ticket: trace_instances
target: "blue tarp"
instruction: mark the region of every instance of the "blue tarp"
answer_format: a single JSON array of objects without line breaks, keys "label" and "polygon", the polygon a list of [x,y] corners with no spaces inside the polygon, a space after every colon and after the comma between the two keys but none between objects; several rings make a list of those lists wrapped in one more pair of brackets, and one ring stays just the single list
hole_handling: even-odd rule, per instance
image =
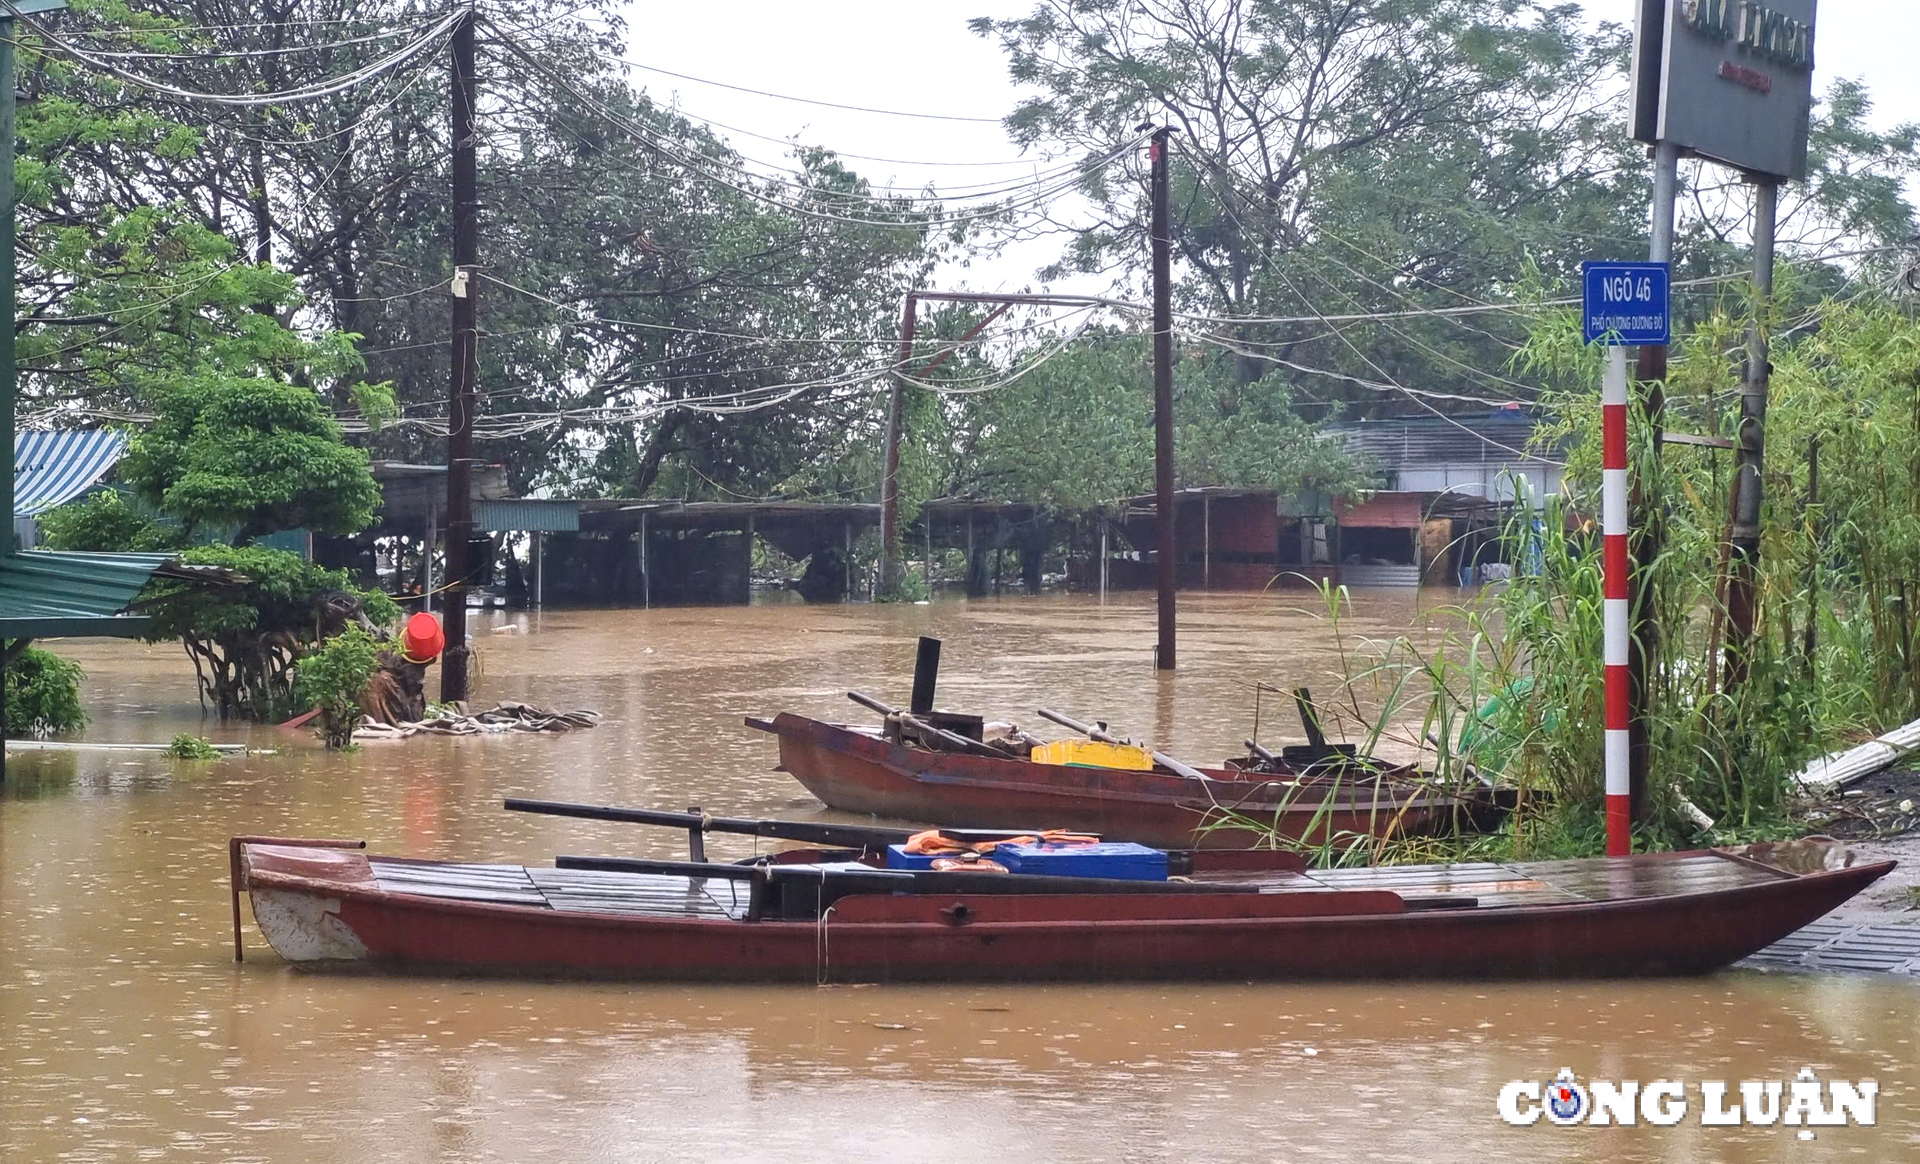
[{"label": "blue tarp", "polygon": [[101,430],[30,430],[16,433],[14,447],[14,514],[34,516],[73,499],[97,483],[126,451],[127,439],[125,433]]}]

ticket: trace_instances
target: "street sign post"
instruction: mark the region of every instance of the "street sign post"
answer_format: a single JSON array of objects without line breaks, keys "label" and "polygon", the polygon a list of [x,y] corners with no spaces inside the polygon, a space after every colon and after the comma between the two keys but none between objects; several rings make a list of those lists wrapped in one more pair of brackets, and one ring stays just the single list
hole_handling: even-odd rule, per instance
[{"label": "street sign post", "polygon": [[1603,340],[1613,346],[1666,345],[1670,338],[1670,267],[1666,262],[1589,262],[1583,264],[1583,335],[1587,344]]},{"label": "street sign post", "polygon": [[1670,337],[1670,269],[1668,263],[1590,262],[1583,265],[1583,332],[1586,343],[1603,342],[1609,349],[1602,389],[1603,654],[1605,695],[1604,750],[1608,855],[1621,857],[1631,852],[1631,793],[1630,564],[1628,540],[1628,376],[1625,346],[1668,344]]}]

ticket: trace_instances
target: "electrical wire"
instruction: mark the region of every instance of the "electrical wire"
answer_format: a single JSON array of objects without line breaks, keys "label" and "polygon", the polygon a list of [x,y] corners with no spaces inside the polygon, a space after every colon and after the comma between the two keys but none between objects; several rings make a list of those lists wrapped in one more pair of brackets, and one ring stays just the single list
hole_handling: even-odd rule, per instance
[{"label": "electrical wire", "polygon": [[[849,197],[848,192],[824,191],[814,186],[768,178],[718,159],[697,159],[686,156],[653,133],[608,108],[580,90],[541,61],[514,38],[503,34],[499,43],[611,125],[622,130],[643,145],[707,181],[796,215],[860,226],[894,227],[949,226],[998,217],[1039,205],[1055,195],[1078,186],[1082,180],[1114,163],[1145,138],[1145,134],[1096,158],[1051,185],[1043,185],[1026,193],[1025,198],[963,214],[896,204],[900,201],[852,195],[874,205],[897,211],[905,217],[887,219],[865,218],[819,210],[793,203],[709,172],[708,165],[733,170],[749,180],[767,182],[813,198]],[[921,215],[919,222],[910,216]]]},{"label": "electrical wire", "polygon": [[[161,61],[222,60],[269,57],[338,49],[414,35],[429,25],[426,21],[403,28],[336,41],[254,50],[213,49],[199,52],[173,52],[88,49],[89,55],[108,60],[154,60]],[[153,35],[173,35],[177,30],[170,28],[128,30]]]},{"label": "electrical wire", "polygon": [[761,342],[790,344],[813,343],[829,345],[863,347],[890,346],[898,342],[897,337],[855,338],[833,337],[773,337],[703,328],[693,328],[600,316],[544,294],[509,282],[482,270],[476,273],[480,279],[580,316],[584,322],[681,334],[704,335]]},{"label": "electrical wire", "polygon": [[979,117],[915,112],[851,105],[780,94],[692,76],[621,58],[615,58],[623,65],[691,82],[758,96],[827,108],[889,116],[954,122],[998,125],[1002,123],[1002,118]]},{"label": "electrical wire", "polygon": [[76,61],[143,89],[179,100],[240,107],[252,107],[288,104],[332,96],[413,62],[440,43],[468,13],[455,11],[434,24],[428,31],[389,56],[321,84],[269,93],[240,95],[201,92],[170,85],[121,67],[68,41],[19,11],[10,0],[0,0],[0,8],[34,33]]}]

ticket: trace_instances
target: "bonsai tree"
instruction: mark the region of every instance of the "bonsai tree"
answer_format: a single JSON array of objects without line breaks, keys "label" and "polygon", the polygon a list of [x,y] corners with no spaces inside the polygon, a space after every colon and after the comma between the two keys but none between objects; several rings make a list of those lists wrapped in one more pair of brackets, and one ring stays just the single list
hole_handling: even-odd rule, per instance
[{"label": "bonsai tree", "polygon": [[[156,419],[133,439],[119,472],[132,493],[166,519],[155,522],[110,492],[55,510],[44,523],[48,545],[59,549],[115,551],[177,548],[210,536],[224,541],[183,550],[181,562],[225,567],[246,581],[216,585],[156,580],[143,595],[139,607],[152,616],[149,641],[180,640],[194,664],[202,698],[223,717],[274,720],[295,711],[294,680],[297,661],[352,624],[373,635],[397,618],[400,610],[383,594],[357,589],[345,572],[317,567],[293,553],[249,544],[266,533],[298,527],[329,534],[355,533],[371,521],[380,497],[364,451],[344,444],[337,424],[315,391],[272,378],[203,371],[156,390]],[[361,385],[356,394],[377,407],[391,392]]]},{"label": "bonsai tree", "polygon": [[364,451],[344,444],[337,424],[315,391],[271,378],[212,374],[193,378],[159,392],[156,418],[148,429],[134,437],[119,472],[141,500],[180,522],[183,541],[206,527],[236,527],[231,542],[241,546],[273,531],[305,528],[317,533],[339,535],[355,533],[369,525],[381,497]]},{"label": "bonsai tree", "polygon": [[383,593],[355,588],[345,571],[318,567],[289,552],[262,547],[201,546],[181,553],[182,563],[226,567],[247,581],[214,586],[157,579],[141,602],[154,619],[147,636],[151,642],[179,638],[194,663],[202,698],[222,716],[267,721],[284,718],[299,708],[294,689],[296,664],[335,636],[354,628],[370,639],[399,618],[399,607]]}]

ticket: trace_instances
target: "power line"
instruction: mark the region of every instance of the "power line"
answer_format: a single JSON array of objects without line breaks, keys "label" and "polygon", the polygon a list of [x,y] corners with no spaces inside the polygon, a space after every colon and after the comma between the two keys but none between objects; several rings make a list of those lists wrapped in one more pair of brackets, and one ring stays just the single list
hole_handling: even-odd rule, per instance
[{"label": "power line", "polygon": [[[414,35],[428,26],[425,21],[404,28],[380,32],[342,40],[262,49],[212,49],[195,52],[164,52],[148,50],[112,50],[88,49],[90,56],[114,60],[149,60],[164,61],[219,60],[269,57],[338,49]],[[121,30],[141,34],[171,35],[179,30],[169,28]]]},{"label": "power line", "polygon": [[[928,183],[917,186],[898,186],[869,182],[865,189],[887,193],[885,199],[857,191],[844,191],[783,180],[794,172],[783,165],[751,157],[727,147],[742,162],[773,172],[762,174],[717,158],[681,163],[689,166],[713,164],[752,180],[767,181],[823,199],[884,205],[894,200],[923,198],[931,201],[962,200],[985,200],[1003,195],[1021,193],[1086,169],[1085,165],[1066,161],[1017,179],[1005,178],[941,188]],[[722,129],[800,150],[817,149],[836,158],[858,156],[823,147],[810,147],[720,123],[678,106],[660,106],[664,110],[697,126]],[[646,146],[664,151],[675,149],[658,134],[635,125],[632,131],[646,134]],[[1007,163],[955,163],[971,165]],[[913,165],[929,163],[900,162]]]},{"label": "power line", "polygon": [[[910,228],[937,225],[951,226],[996,217],[1037,206],[1118,160],[1144,137],[1123,144],[1053,183],[1030,191],[1024,198],[966,213],[935,212],[892,203],[909,201],[875,198],[823,190],[814,186],[765,177],[718,159],[697,159],[686,156],[651,132],[603,105],[559,75],[512,37],[502,33],[500,43],[609,123],[626,132],[637,141],[705,180],[793,214],[859,226]],[[766,182],[795,191],[810,198],[858,197],[870,204],[894,210],[904,217],[889,219],[864,218],[814,209],[793,203],[709,172],[708,164],[732,170],[750,180]],[[918,222],[911,216],[923,215]]]},{"label": "power line", "polygon": [[179,100],[242,107],[254,107],[287,104],[332,96],[417,60],[444,39],[458,21],[465,18],[465,12],[450,13],[409,44],[389,56],[324,83],[270,93],[240,95],[199,92],[164,83],[129,70],[69,42],[24,14],[9,0],[0,0],[0,8],[47,41],[75,60],[135,86]]},{"label": "power line", "polygon": [[697,77],[621,58],[615,58],[622,64],[645,71],[673,77],[678,79],[748,94],[803,104],[836,109],[897,117],[981,124],[1001,124],[1003,119],[903,111],[844,104],[775,93]]}]

